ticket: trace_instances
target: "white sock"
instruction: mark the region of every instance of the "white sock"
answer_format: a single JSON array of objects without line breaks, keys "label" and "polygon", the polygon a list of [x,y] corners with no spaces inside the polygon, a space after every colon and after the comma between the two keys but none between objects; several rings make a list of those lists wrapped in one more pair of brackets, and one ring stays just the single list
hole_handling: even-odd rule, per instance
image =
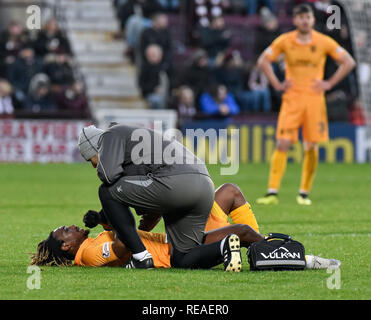
[{"label": "white sock", "polygon": [[306,260],[306,269],[312,269],[313,267],[314,262],[314,258],[313,255],[307,255],[305,256]]},{"label": "white sock", "polygon": [[221,240],[220,247],[221,254],[223,257],[223,249],[225,241],[227,237],[225,237],[225,238]]},{"label": "white sock", "polygon": [[143,259],[147,254],[151,256],[151,254],[146,250],[144,251],[143,251],[139,253],[133,254],[132,257],[137,260],[139,260],[139,261]]}]

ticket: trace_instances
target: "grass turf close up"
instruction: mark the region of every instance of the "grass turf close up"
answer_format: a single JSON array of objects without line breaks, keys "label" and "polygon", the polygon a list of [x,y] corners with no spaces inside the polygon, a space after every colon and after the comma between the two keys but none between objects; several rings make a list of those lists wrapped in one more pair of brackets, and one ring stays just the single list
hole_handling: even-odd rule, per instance
[{"label": "grass turf close up", "polygon": [[[83,227],[82,216],[89,209],[99,209],[98,189],[99,181],[94,171],[88,164],[67,165],[63,164],[30,164],[0,164],[0,226],[0,299],[200,299],[371,299],[370,277],[371,271],[371,166],[365,165],[320,164],[312,195],[313,205],[309,207],[297,206],[295,199],[299,183],[301,166],[289,164],[283,183],[279,206],[257,206],[254,200],[265,192],[268,169],[266,164],[242,165],[238,175],[233,176],[219,176],[219,166],[211,166],[210,171],[216,187],[226,182],[237,183],[251,203],[259,224],[261,233],[278,232],[290,234],[305,245],[306,252],[342,260],[341,288],[331,290],[326,286],[330,275],[325,270],[294,272],[250,272],[245,249],[243,249],[243,270],[240,274],[224,273],[221,265],[211,270],[125,270],[121,268],[42,267],[40,289],[31,290],[27,288],[29,252],[34,252],[38,243],[47,237],[48,233],[58,226],[74,224]],[[102,229],[98,227],[91,231],[91,236],[97,235]],[[162,221],[154,230],[158,232],[164,231]]]}]

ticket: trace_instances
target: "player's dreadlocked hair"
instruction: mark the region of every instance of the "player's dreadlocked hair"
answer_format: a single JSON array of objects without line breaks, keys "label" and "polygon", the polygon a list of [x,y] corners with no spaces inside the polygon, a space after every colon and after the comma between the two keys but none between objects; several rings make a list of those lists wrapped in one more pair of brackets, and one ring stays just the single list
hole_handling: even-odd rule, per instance
[{"label": "player's dreadlocked hair", "polygon": [[74,257],[70,255],[65,253],[61,248],[63,242],[54,238],[51,232],[48,238],[42,241],[38,244],[36,253],[31,254],[31,265],[44,266],[71,266],[73,261]]}]

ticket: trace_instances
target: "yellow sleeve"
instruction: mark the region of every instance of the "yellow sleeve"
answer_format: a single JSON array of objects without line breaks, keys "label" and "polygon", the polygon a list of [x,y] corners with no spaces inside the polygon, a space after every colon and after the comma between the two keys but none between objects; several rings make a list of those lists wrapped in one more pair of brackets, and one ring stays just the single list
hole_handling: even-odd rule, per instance
[{"label": "yellow sleeve", "polygon": [[108,264],[119,259],[114,252],[112,248],[113,241],[109,241],[111,242],[106,242],[99,244],[96,246],[91,246],[85,249],[84,250],[81,257],[82,263],[83,265],[88,266],[100,267]]},{"label": "yellow sleeve", "polygon": [[326,36],[324,46],[326,50],[326,53],[332,57],[335,61],[339,60],[345,52],[345,51],[335,40],[328,36]]},{"label": "yellow sleeve", "polygon": [[274,62],[283,52],[284,54],[284,44],[287,38],[287,36],[288,35],[284,34],[280,36],[275,40],[273,42],[265,51],[264,53],[265,55],[269,60],[269,61]]}]

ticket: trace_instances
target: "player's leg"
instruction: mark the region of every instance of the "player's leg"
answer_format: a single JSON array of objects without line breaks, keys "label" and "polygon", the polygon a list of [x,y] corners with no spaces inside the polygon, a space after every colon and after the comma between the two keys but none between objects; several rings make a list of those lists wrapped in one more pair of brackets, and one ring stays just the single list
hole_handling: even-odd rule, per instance
[{"label": "player's leg", "polygon": [[247,201],[239,187],[237,185],[230,183],[226,183],[217,189],[215,193],[215,201],[219,206],[221,210],[216,210],[212,211],[212,214],[216,215],[220,218],[227,220],[227,215],[231,215],[230,216],[234,224],[244,224],[248,225],[252,228],[257,232],[259,232],[259,227],[254,214],[249,203]]},{"label": "player's leg", "polygon": [[[258,242],[264,240],[264,236],[261,235],[253,230],[253,229],[246,225],[233,225],[207,232],[205,235],[205,244],[213,243],[219,241],[225,237],[230,234],[235,234],[240,238],[241,242],[241,246],[245,247],[249,247],[251,243]],[[306,269],[326,269],[330,267],[339,268],[341,265],[341,261],[334,259],[329,259],[313,255],[306,255]]]},{"label": "player's leg", "polygon": [[207,244],[203,244],[196,247],[186,254],[175,249],[174,248],[171,257],[171,266],[175,268],[194,269],[209,269],[224,262],[224,271],[240,272],[242,267],[242,260],[240,248],[240,238],[235,234],[229,234],[217,241]]},{"label": "player's leg", "polygon": [[311,205],[312,203],[309,198],[309,194],[311,190],[314,180],[318,165],[318,160],[319,154],[318,147],[317,143],[309,142],[304,142],[304,160],[302,166],[302,171],[300,187],[299,192],[297,199],[298,204],[303,205]]},{"label": "player's leg", "polygon": [[298,130],[302,123],[304,112],[305,109],[301,106],[297,96],[292,95],[290,96],[284,96],[278,120],[276,132],[276,147],[271,160],[267,193],[264,197],[257,199],[257,203],[266,205],[278,203],[278,194],[283,176],[285,172],[287,164],[287,154],[292,144],[298,140]]},{"label": "player's leg", "polygon": [[272,157],[269,178],[268,189],[268,193],[277,194],[280,188],[281,182],[286,169],[287,163],[287,154],[292,144],[292,140],[288,139],[278,139],[276,143],[276,148],[274,152]]},{"label": "player's leg", "polygon": [[139,236],[136,229],[135,220],[128,206],[116,200],[109,191],[108,187],[101,185],[99,189],[99,197],[106,217],[115,231],[118,237],[127,247],[133,254],[133,258],[137,263],[137,268],[154,268],[152,257],[146,249]]},{"label": "player's leg", "polygon": [[174,176],[158,177],[151,176],[149,177],[141,176],[123,177],[117,183],[110,187],[110,190],[115,199],[126,205],[134,208],[138,214],[155,213],[159,213],[163,216],[167,235],[169,241],[175,249],[181,252],[188,252],[202,243],[203,237],[203,233],[214,199],[214,186],[212,180],[207,176],[199,174],[183,174]]},{"label": "player's leg", "polygon": [[312,188],[318,165],[319,158],[318,143],[323,142],[328,140],[328,124],[325,100],[324,96],[312,97],[309,98],[303,123],[304,156],[304,162],[303,160],[301,182],[297,202],[302,205],[310,205],[311,201],[309,198],[309,194]]},{"label": "player's leg", "polygon": [[243,224],[235,224],[229,226],[214,230],[206,232],[205,234],[204,243],[207,244],[219,241],[221,240],[230,234],[236,234],[240,238],[241,242],[241,246],[248,247],[252,243],[260,241],[264,239],[264,236],[263,236],[247,225]]},{"label": "player's leg", "polygon": [[[229,235],[217,242],[208,244],[203,244],[204,233],[206,222],[209,216],[214,200],[214,189],[212,183],[210,184],[209,178],[200,175],[197,183],[191,183],[185,179],[182,180],[184,191],[180,197],[186,198],[188,192],[196,193],[193,207],[190,211],[189,205],[183,210],[180,208],[177,213],[163,214],[165,225],[166,233],[173,248],[171,256],[171,263],[172,267],[179,268],[193,269],[202,268],[210,268],[219,264],[224,261],[228,265],[225,270],[238,271],[241,269],[241,262],[239,246],[239,238],[235,235]],[[230,268],[230,262],[234,267]]]},{"label": "player's leg", "polygon": [[266,194],[264,197],[257,199],[257,203],[266,205],[273,204],[278,204],[278,194],[284,173],[285,173],[287,164],[287,154],[292,144],[292,141],[288,139],[278,139],[276,144],[276,148],[272,156],[270,166],[268,185],[268,189]]}]

